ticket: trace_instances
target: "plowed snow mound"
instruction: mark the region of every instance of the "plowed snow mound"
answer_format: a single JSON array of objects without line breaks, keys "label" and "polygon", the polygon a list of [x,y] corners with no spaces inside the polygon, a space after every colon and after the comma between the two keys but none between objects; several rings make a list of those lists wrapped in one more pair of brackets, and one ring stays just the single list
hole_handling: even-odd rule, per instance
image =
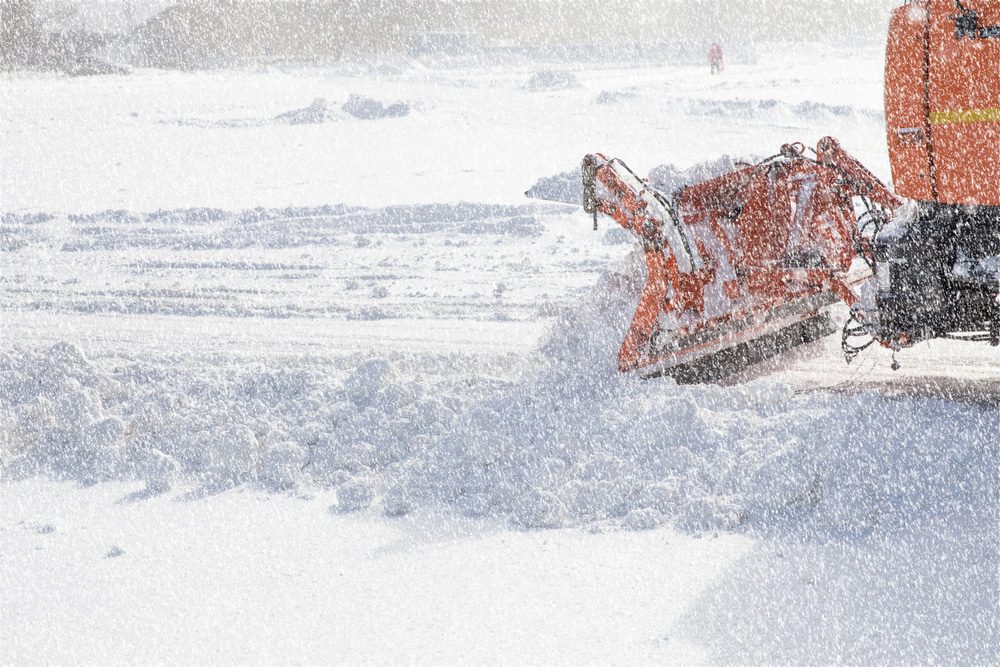
[{"label": "plowed snow mound", "polygon": [[[672,193],[682,187],[708,180],[732,171],[742,165],[755,164],[763,158],[756,156],[741,158],[724,155],[717,159],[700,163],[687,168],[681,168],[671,164],[662,164],[651,169],[647,180],[652,186],[668,194]],[[530,198],[582,205],[582,169],[578,167],[555,175],[541,178],[524,193]]]},{"label": "plowed snow mound", "polygon": [[652,186],[666,193],[672,193],[685,186],[709,180],[733,171],[742,166],[751,165],[760,162],[763,158],[759,156],[737,157],[723,155],[717,159],[696,164],[688,168],[680,168],[672,164],[661,165],[650,170],[648,179]]},{"label": "plowed snow mound", "polygon": [[433,510],[496,518],[522,527],[601,526],[643,529],[666,523],[695,531],[739,528],[768,532],[807,526],[812,534],[856,534],[916,521],[949,507],[981,511],[994,497],[1000,413],[941,400],[884,398],[877,395],[798,394],[784,385],[759,380],[739,387],[677,386],[667,380],[645,381],[615,373],[614,353],[642,274],[638,263],[619,275],[608,275],[597,296],[563,316],[541,351],[542,367],[531,378],[497,385],[457,374],[445,382],[404,376],[387,359],[368,359],[344,379],[321,366],[170,368],[142,362],[104,370],[68,344],[59,344],[44,352],[0,356],[0,463],[7,478],[40,473],[83,481],[145,479],[152,494],[177,485],[217,488],[243,483],[277,491],[317,485],[338,490],[335,511],[376,511],[391,515]]},{"label": "plowed snow mound", "polygon": [[331,111],[329,110],[327,101],[323,98],[316,98],[308,107],[301,109],[297,109],[280,114],[274,118],[275,121],[294,125],[299,124],[316,124],[324,122],[334,117]]},{"label": "plowed snow mound", "polygon": [[351,94],[345,102],[335,109],[325,98],[316,98],[306,107],[293,109],[267,118],[228,118],[220,119],[186,118],[162,121],[167,124],[188,127],[225,129],[259,127],[276,124],[299,125],[310,125],[353,118],[363,120],[371,120],[402,117],[410,114],[411,106],[405,102],[397,101],[387,104],[365,96]]},{"label": "plowed snow mound", "polygon": [[579,87],[579,83],[574,73],[569,71],[549,70],[544,70],[534,73],[526,83],[525,88],[530,91],[556,91]]},{"label": "plowed snow mound", "polygon": [[368,120],[397,117],[408,115],[410,106],[402,102],[394,102],[386,105],[377,100],[352,94],[342,106],[342,110],[356,118]]},{"label": "plowed snow mound", "polygon": [[581,168],[577,167],[552,176],[541,178],[525,192],[526,197],[550,201],[581,205],[583,193]]}]

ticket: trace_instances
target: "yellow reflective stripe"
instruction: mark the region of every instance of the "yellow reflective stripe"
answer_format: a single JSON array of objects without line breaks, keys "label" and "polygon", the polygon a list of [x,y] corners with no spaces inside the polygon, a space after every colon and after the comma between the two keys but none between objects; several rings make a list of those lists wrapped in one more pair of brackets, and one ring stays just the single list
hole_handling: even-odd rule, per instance
[{"label": "yellow reflective stripe", "polygon": [[986,122],[1000,122],[1000,108],[988,108],[986,109],[975,109],[951,111],[940,111],[930,113],[930,124],[952,124]]}]

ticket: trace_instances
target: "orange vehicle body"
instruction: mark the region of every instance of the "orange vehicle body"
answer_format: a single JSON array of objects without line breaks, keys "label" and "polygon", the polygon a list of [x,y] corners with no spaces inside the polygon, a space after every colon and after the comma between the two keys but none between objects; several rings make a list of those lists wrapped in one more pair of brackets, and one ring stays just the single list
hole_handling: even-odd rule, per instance
[{"label": "orange vehicle body", "polygon": [[1000,0],[923,0],[896,9],[891,19],[886,52],[885,105],[888,145],[895,189],[899,195],[920,201],[954,205],[1000,206]]},{"label": "orange vehicle body", "polygon": [[819,310],[839,300],[853,306],[859,300],[850,271],[865,241],[857,232],[853,198],[865,197],[871,206],[890,211],[902,203],[829,136],[818,143],[814,159],[806,156],[802,145],[785,145],[775,157],[681,189],[668,198],[637,176],[620,161],[596,154],[584,158],[584,200],[587,211],[608,215],[643,242],[648,279],[618,356],[618,368],[624,372],[641,369],[647,374],[663,373],[739,345],[792,329],[806,331],[819,315]]}]

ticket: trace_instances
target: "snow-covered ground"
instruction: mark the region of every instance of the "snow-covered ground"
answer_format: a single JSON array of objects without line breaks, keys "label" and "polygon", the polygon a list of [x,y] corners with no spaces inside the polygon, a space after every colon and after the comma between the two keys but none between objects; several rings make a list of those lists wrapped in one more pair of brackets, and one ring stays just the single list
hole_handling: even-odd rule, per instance
[{"label": "snow-covered ground", "polygon": [[936,341],[903,353],[896,374],[880,349],[846,367],[833,336],[714,386],[680,386],[616,375],[614,353],[632,312],[636,260],[629,240],[608,223],[595,233],[579,207],[524,198],[528,188],[557,189],[587,151],[617,155],[642,174],[665,162],[681,169],[725,155],[770,155],[783,142],[831,136],[888,180],[881,113],[881,54],[821,48],[763,49],[756,65],[733,65],[719,78],[698,67],[385,62],[321,68],[198,73],[144,72],[94,79],[4,75],[0,87],[0,662],[697,663],[988,663],[998,661],[1000,358],[992,347]]}]

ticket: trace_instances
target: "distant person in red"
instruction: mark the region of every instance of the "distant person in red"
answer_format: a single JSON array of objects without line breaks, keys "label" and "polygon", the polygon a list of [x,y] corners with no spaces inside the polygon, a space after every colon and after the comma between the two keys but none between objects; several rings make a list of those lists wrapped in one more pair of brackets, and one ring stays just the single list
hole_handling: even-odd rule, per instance
[{"label": "distant person in red", "polygon": [[708,56],[712,74],[719,74],[724,68],[724,64],[723,53],[721,45],[717,43],[713,43],[710,48]]}]

